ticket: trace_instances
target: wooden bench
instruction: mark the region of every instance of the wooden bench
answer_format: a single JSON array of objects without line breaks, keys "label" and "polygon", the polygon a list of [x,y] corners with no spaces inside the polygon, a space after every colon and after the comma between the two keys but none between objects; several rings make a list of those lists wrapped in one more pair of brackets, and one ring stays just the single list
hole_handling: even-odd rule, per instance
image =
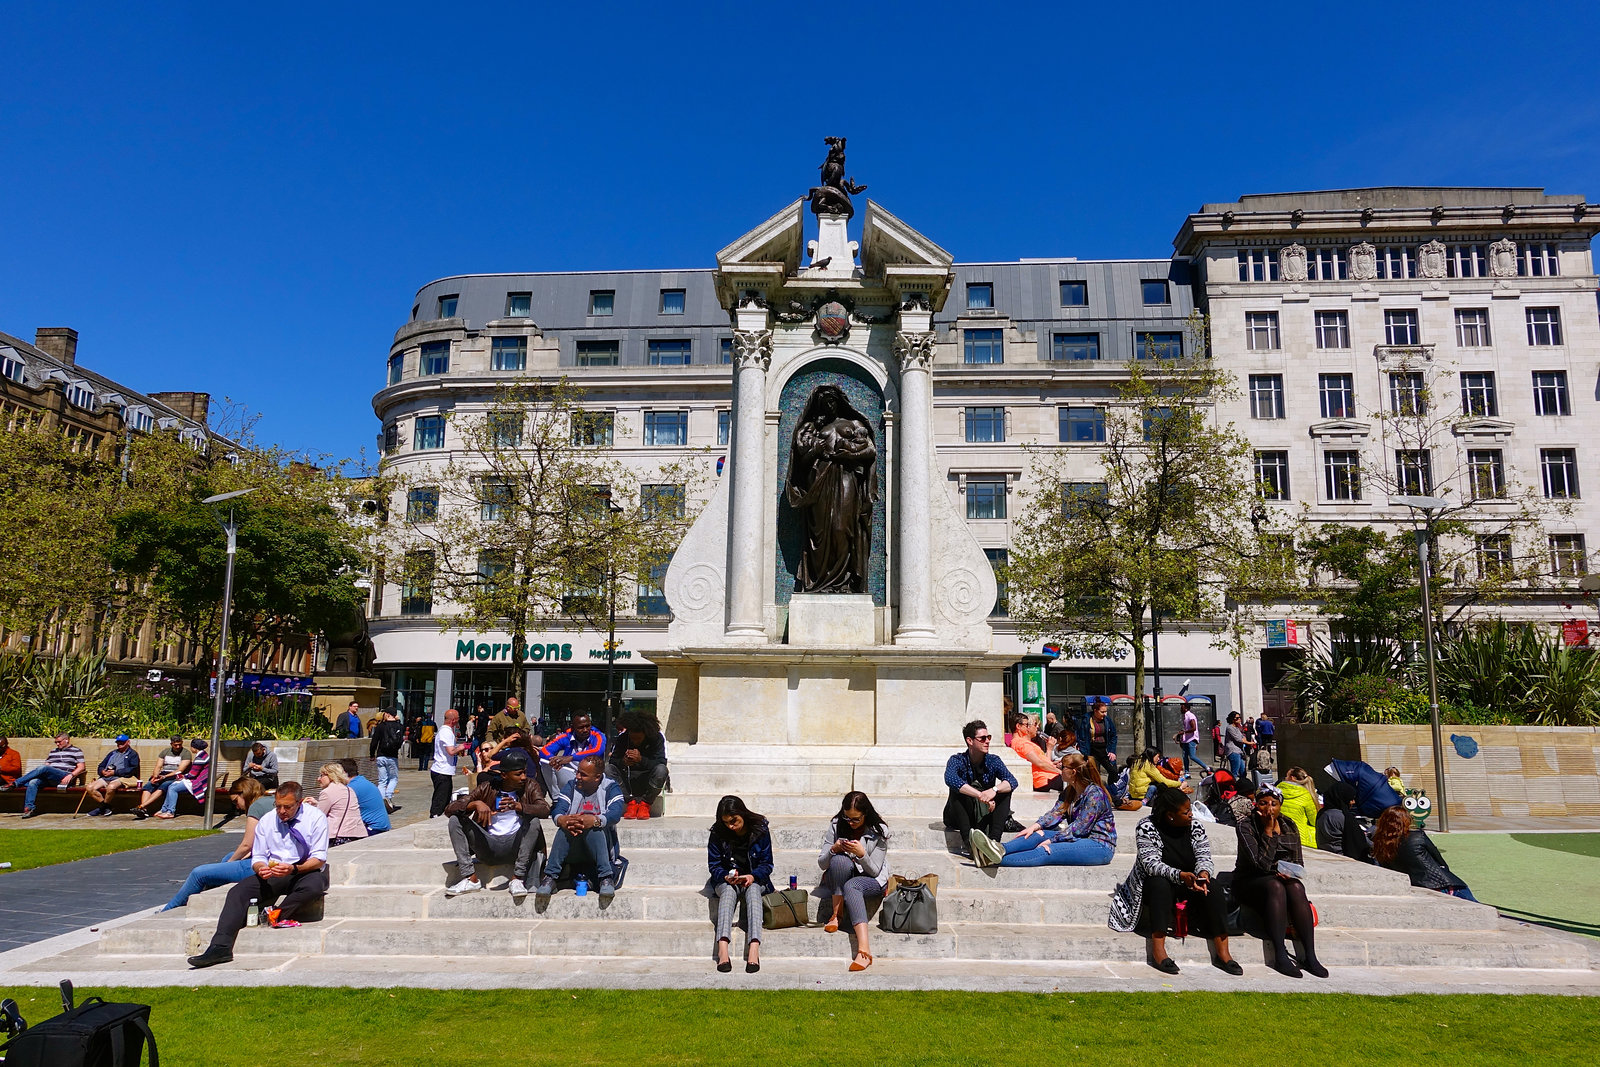
[{"label": "wooden bench", "polygon": [[[40,814],[71,814],[80,811],[85,814],[94,807],[93,802],[84,798],[84,787],[73,786],[63,790],[54,786],[41,786],[36,798],[36,811]],[[114,813],[125,814],[132,812],[137,804],[141,789],[118,789],[109,796],[107,802]],[[22,813],[26,787],[14,786],[0,794],[0,815],[18,814]],[[203,815],[200,802],[186,790],[180,794],[176,812],[181,815]],[[225,772],[219,777],[218,790],[212,790],[213,799],[219,795],[226,796],[229,775]],[[234,809],[231,802],[226,800],[214,809],[231,813]]]}]

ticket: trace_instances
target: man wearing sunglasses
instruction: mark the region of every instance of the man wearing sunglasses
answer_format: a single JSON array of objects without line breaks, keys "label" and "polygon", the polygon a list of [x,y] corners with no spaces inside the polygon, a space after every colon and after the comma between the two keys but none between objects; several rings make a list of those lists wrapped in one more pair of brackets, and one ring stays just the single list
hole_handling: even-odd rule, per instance
[{"label": "man wearing sunglasses", "polygon": [[945,770],[945,783],[950,791],[942,819],[947,830],[957,832],[970,849],[976,829],[997,842],[1003,832],[1018,832],[1023,828],[1011,818],[1012,793],[1018,783],[998,755],[991,753],[992,735],[983,720],[973,720],[962,728],[967,751],[951,755]]}]

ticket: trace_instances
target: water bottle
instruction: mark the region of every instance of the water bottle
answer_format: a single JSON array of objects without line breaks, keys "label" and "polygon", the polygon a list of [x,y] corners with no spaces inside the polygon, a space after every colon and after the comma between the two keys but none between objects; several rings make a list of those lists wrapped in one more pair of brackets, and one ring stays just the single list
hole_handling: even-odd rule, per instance
[{"label": "water bottle", "polygon": [[797,875],[792,873],[789,877],[789,889],[792,891],[797,889]]},{"label": "water bottle", "polygon": [[246,927],[255,927],[259,925],[260,919],[258,904],[258,898],[250,898],[246,916]]},{"label": "water bottle", "polygon": [[581,875],[577,877],[575,884],[575,894],[580,897],[585,897],[588,893],[588,882],[586,876]]}]

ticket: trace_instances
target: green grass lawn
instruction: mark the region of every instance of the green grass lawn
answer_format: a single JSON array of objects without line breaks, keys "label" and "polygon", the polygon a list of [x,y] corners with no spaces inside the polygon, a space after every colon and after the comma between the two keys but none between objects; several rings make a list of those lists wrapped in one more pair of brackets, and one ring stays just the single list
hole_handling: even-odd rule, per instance
[{"label": "green grass lawn", "polygon": [[126,829],[78,829],[68,830],[14,829],[0,830],[0,862],[11,862],[13,871],[67,862],[200,836],[216,832],[196,829],[176,830],[130,828]]},{"label": "green grass lawn", "polygon": [[[1436,996],[1370,997],[1330,994],[1050,994],[523,990],[466,991],[213,988],[81,989],[77,993],[153,1005],[152,1024],[168,1067],[258,1067],[259,1063],[423,1065],[557,1063],[570,1067],[743,1064],[790,1065],[1034,1063],[1058,1061],[1109,1064],[1191,1063],[1219,1056],[1231,1064],[1272,1063],[1360,1065],[1590,1063],[1600,1037],[1600,1014],[1590,1001],[1552,997]],[[60,1009],[55,989],[12,990],[32,1023]]]},{"label": "green grass lawn", "polygon": [[1600,833],[1540,834],[1498,834],[1452,833],[1432,836],[1453,871],[1467,883],[1479,900],[1493,905],[1507,916],[1591,937],[1600,937]]}]

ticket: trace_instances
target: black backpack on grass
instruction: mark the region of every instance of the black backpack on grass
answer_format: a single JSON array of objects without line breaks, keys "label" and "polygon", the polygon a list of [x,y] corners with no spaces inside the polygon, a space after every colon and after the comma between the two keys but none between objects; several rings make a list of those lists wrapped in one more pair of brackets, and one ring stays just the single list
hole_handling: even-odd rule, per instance
[{"label": "black backpack on grass", "polygon": [[38,1025],[16,1031],[2,1050],[4,1067],[138,1067],[143,1062],[146,1043],[149,1050],[149,1067],[159,1067],[157,1044],[149,1025],[150,1007],[145,1005],[107,1003],[98,997],[91,997],[83,1005],[73,1007],[71,984],[62,982],[63,1013]]}]

